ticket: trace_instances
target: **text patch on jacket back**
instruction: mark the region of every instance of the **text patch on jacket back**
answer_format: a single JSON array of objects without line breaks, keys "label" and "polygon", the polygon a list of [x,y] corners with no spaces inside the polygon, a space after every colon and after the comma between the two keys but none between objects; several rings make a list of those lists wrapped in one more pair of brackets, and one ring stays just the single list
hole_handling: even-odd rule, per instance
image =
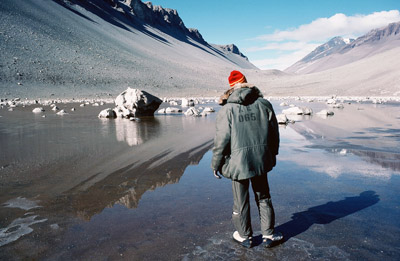
[{"label": "text patch on jacket back", "polygon": [[241,122],[257,121],[257,118],[256,113],[252,112],[252,111],[250,106],[240,106],[239,110],[238,121]]}]

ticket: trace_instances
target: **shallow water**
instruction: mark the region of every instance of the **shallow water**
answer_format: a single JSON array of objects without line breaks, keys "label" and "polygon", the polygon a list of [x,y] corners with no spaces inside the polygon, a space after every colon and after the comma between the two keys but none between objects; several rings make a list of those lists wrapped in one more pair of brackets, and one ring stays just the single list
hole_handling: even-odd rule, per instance
[{"label": "shallow water", "polygon": [[[280,128],[281,146],[277,167],[269,174],[271,192],[277,218],[276,228],[284,233],[286,242],[269,250],[259,246],[245,250],[230,239],[233,229],[230,221],[232,200],[230,180],[213,178],[210,167],[215,114],[205,118],[188,118],[181,115],[159,115],[136,122],[125,120],[99,120],[97,114],[103,107],[65,105],[67,110],[74,106],[78,110],[59,117],[46,107],[46,118],[31,113],[32,108],[17,108],[12,112],[0,110],[0,260],[30,259],[53,260],[248,260],[364,260],[369,259],[396,260],[400,253],[400,189],[399,152],[400,138],[399,105],[346,104],[344,109],[335,110],[335,116],[324,119],[314,116],[297,118],[298,122]],[[252,201],[252,214],[254,230],[260,229],[256,207]],[[299,105],[312,107],[314,111],[326,108],[326,104],[294,102]],[[278,114],[283,109],[275,101],[274,105]]]}]

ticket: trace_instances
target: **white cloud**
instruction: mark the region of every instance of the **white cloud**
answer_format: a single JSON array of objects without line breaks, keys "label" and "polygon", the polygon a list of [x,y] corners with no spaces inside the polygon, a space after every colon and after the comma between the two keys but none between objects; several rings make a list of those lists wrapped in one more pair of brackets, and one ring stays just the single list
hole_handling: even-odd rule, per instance
[{"label": "white cloud", "polygon": [[399,10],[393,10],[389,11],[375,12],[368,15],[363,15],[347,16],[341,13],[336,14],[328,18],[319,18],[313,21],[309,24],[302,25],[293,29],[281,31],[277,31],[272,34],[264,35],[257,37],[259,39],[269,41],[283,41],[287,40],[304,41],[324,41],[335,36],[354,37],[364,34],[373,29],[385,26],[391,23],[400,21],[400,14]]},{"label": "white cloud", "polygon": [[[375,12],[367,15],[362,15],[346,16],[345,14],[339,13],[327,18],[319,18],[308,24],[301,25],[295,28],[282,31],[278,30],[271,34],[262,35],[255,38],[264,42],[260,45],[247,48],[244,52],[251,52],[253,57],[257,57],[256,59],[250,59],[253,64],[262,69],[285,69],[296,62],[301,59],[321,44],[336,36],[341,36],[345,38],[356,38],[366,33],[371,30],[385,26],[390,23],[400,21],[400,14],[399,10]],[[276,51],[279,57],[262,59],[258,57],[262,57],[264,51]]]},{"label": "white cloud", "polygon": [[243,50],[246,52],[253,52],[267,50],[273,50],[290,51],[304,49],[310,49],[312,50],[316,48],[319,44],[315,44],[304,42],[298,42],[291,41],[289,42],[271,42],[266,44],[266,45],[259,47],[251,47]]}]

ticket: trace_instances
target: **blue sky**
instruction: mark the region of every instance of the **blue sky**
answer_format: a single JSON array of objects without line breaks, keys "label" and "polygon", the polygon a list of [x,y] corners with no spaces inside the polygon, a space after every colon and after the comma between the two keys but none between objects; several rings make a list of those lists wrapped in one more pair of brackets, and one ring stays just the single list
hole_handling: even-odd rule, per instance
[{"label": "blue sky", "polygon": [[375,28],[384,26],[392,22],[400,21],[400,0],[336,0],[332,1],[320,0],[290,0],[284,1],[256,0],[250,1],[228,0],[153,0],[153,4],[168,8],[176,9],[187,27],[197,28],[208,43],[227,44],[234,43],[250,60],[254,64],[262,69],[278,69],[283,70],[305,56],[319,45],[336,36],[342,36],[346,38],[356,38]]}]

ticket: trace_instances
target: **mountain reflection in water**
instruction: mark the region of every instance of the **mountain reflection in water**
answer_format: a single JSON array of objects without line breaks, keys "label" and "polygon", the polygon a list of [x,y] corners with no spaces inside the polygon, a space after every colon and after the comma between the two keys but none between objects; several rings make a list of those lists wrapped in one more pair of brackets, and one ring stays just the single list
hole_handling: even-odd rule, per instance
[{"label": "mountain reflection in water", "polygon": [[105,207],[111,207],[115,204],[122,204],[129,208],[136,208],[143,194],[147,191],[170,184],[178,183],[187,166],[192,165],[197,165],[203,156],[212,147],[212,142],[207,142],[190,150],[177,155],[171,159],[155,167],[150,167],[155,160],[167,156],[168,153],[158,155],[146,162],[133,164],[117,170],[84,191],[79,191],[79,186],[68,191],[61,197],[65,199],[57,200],[56,204],[67,204],[71,206],[70,210],[74,211],[78,217],[88,221],[94,215],[101,212]]},{"label": "mountain reflection in water", "polygon": [[315,117],[304,119],[289,126],[303,137],[307,142],[306,147],[314,149],[321,149],[330,152],[338,153],[342,156],[351,155],[355,155],[363,160],[381,168],[375,168],[376,172],[388,170],[399,172],[400,168],[400,151],[399,153],[400,139],[399,133],[400,127],[400,121],[397,117],[400,105],[385,105],[378,108],[369,105],[361,104],[347,104],[342,110],[335,110],[335,115],[326,119]]}]

